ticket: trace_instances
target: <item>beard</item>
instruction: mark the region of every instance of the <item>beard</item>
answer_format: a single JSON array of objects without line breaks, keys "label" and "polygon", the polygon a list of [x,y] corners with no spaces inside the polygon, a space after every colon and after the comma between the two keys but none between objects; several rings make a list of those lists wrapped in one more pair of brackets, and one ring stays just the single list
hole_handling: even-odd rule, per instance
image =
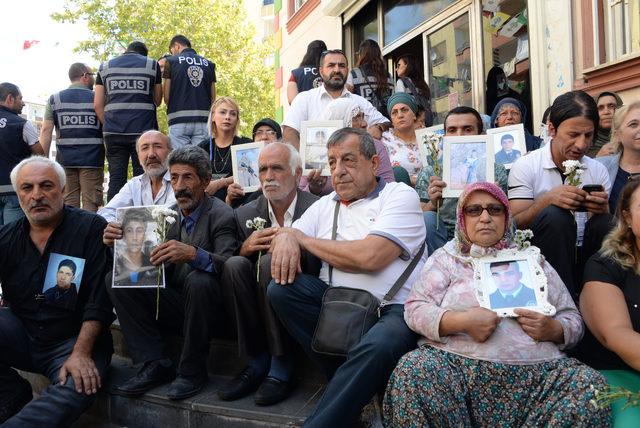
[{"label": "beard", "polygon": [[[324,84],[328,89],[335,90],[340,90],[344,88],[346,80],[344,75],[343,74],[338,72],[335,72],[330,74],[328,79],[323,79]],[[337,76],[341,77],[340,81],[333,81],[332,79]]]}]

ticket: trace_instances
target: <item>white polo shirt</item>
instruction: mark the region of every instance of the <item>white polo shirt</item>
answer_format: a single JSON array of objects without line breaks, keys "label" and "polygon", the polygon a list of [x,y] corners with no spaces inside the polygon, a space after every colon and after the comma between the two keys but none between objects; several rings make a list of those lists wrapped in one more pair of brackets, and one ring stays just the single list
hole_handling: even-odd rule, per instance
[{"label": "white polo shirt", "polygon": [[[564,179],[560,171],[554,163],[551,152],[552,142],[516,160],[509,173],[508,184],[509,189],[508,196],[510,200],[524,199],[535,200],[542,194],[564,184]],[[586,166],[581,179],[582,185],[595,184],[601,184],[607,193],[610,193],[611,185],[608,172],[605,166],[599,162],[584,155],[579,161]]]},{"label": "white polo shirt", "polygon": [[[299,93],[294,99],[286,115],[282,125],[290,127],[300,132],[302,122],[310,120],[321,120],[321,116],[326,107],[334,98],[328,93],[323,84],[319,87]],[[339,98],[352,98],[364,112],[366,121],[369,126],[381,123],[389,122],[371,103],[361,96],[351,93],[345,88]]]},{"label": "white polo shirt", "polygon": [[[369,235],[382,236],[396,243],[402,250],[402,254],[385,268],[373,273],[350,273],[333,268],[332,285],[356,288],[367,290],[381,300],[404,271],[425,240],[426,231],[418,196],[414,189],[402,183],[385,183],[381,180],[376,188],[369,196],[346,205],[341,203],[338,217],[336,241],[347,241],[363,239]],[[319,239],[331,239],[334,210],[339,197],[335,191],[314,203],[292,226],[309,236]],[[426,251],[410,276],[390,302],[404,304],[413,284],[418,278],[426,257]],[[329,279],[327,263],[323,260],[319,278],[328,283]]]}]

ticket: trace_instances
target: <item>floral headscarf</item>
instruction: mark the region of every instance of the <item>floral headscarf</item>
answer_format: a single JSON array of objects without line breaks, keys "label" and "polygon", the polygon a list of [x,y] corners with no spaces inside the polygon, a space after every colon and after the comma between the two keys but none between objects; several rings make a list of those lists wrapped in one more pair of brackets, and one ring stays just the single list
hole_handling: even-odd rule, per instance
[{"label": "floral headscarf", "polygon": [[320,120],[342,120],[345,127],[352,127],[352,121],[354,117],[363,111],[357,103],[353,99],[346,97],[342,97],[333,100],[327,105],[321,115]]},{"label": "floral headscarf", "polygon": [[505,208],[504,214],[505,218],[505,233],[499,242],[490,247],[493,251],[511,247],[515,245],[511,215],[507,197],[500,187],[495,184],[487,182],[476,182],[467,186],[458,200],[457,211],[457,220],[455,234],[456,247],[462,255],[480,256],[485,254],[491,250],[472,243],[466,231],[465,217],[463,209],[472,192],[481,191],[489,194],[498,200]]}]

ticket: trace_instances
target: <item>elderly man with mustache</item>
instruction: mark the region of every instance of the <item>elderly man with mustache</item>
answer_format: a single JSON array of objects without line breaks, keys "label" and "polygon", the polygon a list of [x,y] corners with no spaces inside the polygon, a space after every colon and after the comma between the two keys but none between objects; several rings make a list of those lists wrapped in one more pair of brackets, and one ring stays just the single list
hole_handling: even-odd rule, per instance
[{"label": "elderly man with mustache", "polygon": [[[206,197],[205,190],[211,179],[209,158],[205,151],[198,147],[189,145],[172,152],[168,158],[170,179],[177,204],[178,220],[169,227],[166,241],[157,246],[151,253],[150,261],[155,265],[165,264],[166,288],[159,290],[159,310],[156,318],[157,289],[126,289],[107,287],[116,310],[128,348],[135,363],[141,365],[137,374],[116,388],[120,393],[130,396],[140,395],[157,386],[173,381],[166,392],[169,399],[180,400],[197,394],[207,382],[207,369],[206,364],[212,328],[226,322],[225,311],[230,306],[225,304],[220,279],[224,264],[237,247],[235,222],[232,209],[218,199]],[[165,351],[165,337],[181,332],[184,342],[177,371]]]},{"label": "elderly man with mustache", "polygon": [[[262,193],[257,199],[236,209],[235,216],[240,239],[243,243],[234,257],[229,258],[225,263],[222,283],[232,289],[237,322],[238,341],[240,354],[246,356],[249,362],[246,368],[217,392],[222,400],[233,400],[241,398],[257,390],[254,399],[257,405],[272,405],[285,399],[291,392],[293,381],[293,364],[286,334],[266,299],[266,288],[271,279],[270,257],[267,253],[272,239],[280,227],[290,227],[319,197],[298,189],[302,168],[301,158],[296,149],[288,144],[273,142],[263,147],[258,159],[258,170]],[[304,272],[317,275],[319,268],[319,260],[311,256],[302,260]],[[263,230],[253,230],[246,221],[261,217],[266,222]]]}]

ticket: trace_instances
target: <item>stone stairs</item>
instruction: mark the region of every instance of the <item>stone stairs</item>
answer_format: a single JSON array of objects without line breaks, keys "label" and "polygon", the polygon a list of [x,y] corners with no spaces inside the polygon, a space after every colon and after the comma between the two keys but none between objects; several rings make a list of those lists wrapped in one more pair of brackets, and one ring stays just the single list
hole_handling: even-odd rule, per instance
[{"label": "stone stairs", "polygon": [[[138,398],[128,398],[117,393],[113,387],[135,374],[117,321],[111,328],[114,341],[114,353],[109,380],[103,387],[93,407],[72,428],[116,428],[187,427],[191,428],[204,427],[232,427],[253,428],[298,427],[312,411],[324,387],[322,376],[301,351],[297,351],[298,375],[297,386],[290,398],[276,405],[265,407],[255,406],[252,395],[233,402],[226,402],[218,399],[216,392],[218,388],[244,367],[244,362],[238,356],[235,342],[216,339],[212,340],[209,361],[209,384],[201,393],[191,398],[175,402],[167,399],[165,393],[167,386],[161,386]],[[22,373],[32,384],[36,394],[47,386],[48,381],[45,377],[28,373]],[[178,354],[180,347],[180,339],[170,341],[169,347],[174,356]]]}]

